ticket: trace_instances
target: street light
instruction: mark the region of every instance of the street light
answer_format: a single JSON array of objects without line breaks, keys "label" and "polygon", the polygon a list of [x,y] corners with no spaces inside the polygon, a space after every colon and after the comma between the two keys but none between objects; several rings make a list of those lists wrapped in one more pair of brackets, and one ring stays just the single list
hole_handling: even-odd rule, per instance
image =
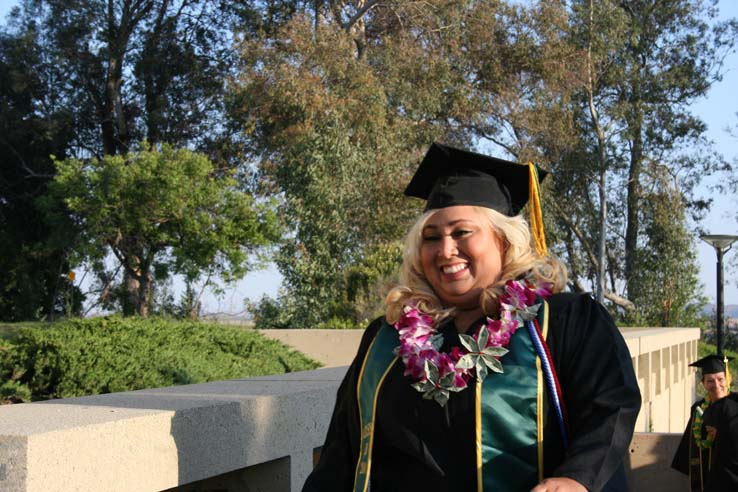
[{"label": "street light", "polygon": [[723,301],[723,267],[722,262],[724,253],[730,250],[733,243],[738,240],[738,236],[732,235],[701,235],[700,238],[712,246],[716,250],[717,256],[717,321],[716,325],[717,341],[717,355],[723,355],[722,333],[723,325],[724,308]]}]

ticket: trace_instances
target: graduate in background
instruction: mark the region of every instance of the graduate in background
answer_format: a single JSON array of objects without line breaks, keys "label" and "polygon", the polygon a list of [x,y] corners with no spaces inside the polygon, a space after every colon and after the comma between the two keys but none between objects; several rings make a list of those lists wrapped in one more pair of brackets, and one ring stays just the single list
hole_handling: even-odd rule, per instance
[{"label": "graduate in background", "polygon": [[[606,309],[586,294],[561,293],[567,282],[564,264],[547,254],[538,199],[538,175],[546,176],[532,164],[526,166],[439,144],[432,144],[404,194],[426,200],[426,211],[408,231],[399,283],[385,299],[386,314],[369,325],[340,389],[320,461],[306,482],[303,492],[386,492],[418,490],[428,492],[616,492],[627,491],[623,463],[640,406],[640,395],[628,350]],[[519,214],[530,198],[531,225]]]},{"label": "graduate in background", "polygon": [[[694,492],[707,492],[711,490],[738,490],[738,489],[720,489],[708,488],[708,478],[711,469],[715,470],[715,451],[714,446],[716,434],[715,426],[706,426],[705,415],[717,402],[721,402],[729,393],[730,384],[727,367],[727,361],[731,359],[724,356],[710,355],[694,362],[689,366],[701,368],[702,376],[701,381],[707,393],[706,397],[694,403],[691,408],[690,418],[674,457],[671,467],[689,476],[689,491]],[[713,417],[715,420],[722,419],[723,415],[722,411]]]},{"label": "graduate in background", "polygon": [[705,412],[704,419],[705,427],[713,431],[712,461],[708,475],[706,492],[738,491],[738,395],[730,392],[728,395],[709,406]]}]

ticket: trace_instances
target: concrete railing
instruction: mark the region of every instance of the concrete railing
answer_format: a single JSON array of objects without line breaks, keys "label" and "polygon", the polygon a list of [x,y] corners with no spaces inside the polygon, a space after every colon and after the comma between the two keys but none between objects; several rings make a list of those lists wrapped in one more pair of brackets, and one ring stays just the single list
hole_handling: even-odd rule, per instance
[{"label": "concrete railing", "polygon": [[[322,445],[339,383],[345,372],[345,366],[291,374],[130,392],[0,407],[0,491],[7,492],[121,492],[298,491],[312,468],[315,450]],[[645,389],[651,391],[649,385],[660,377],[663,385],[648,401],[661,397],[682,379],[693,381],[686,370],[664,368],[665,352],[679,354],[684,343],[684,357],[690,358],[696,348],[696,330],[671,330],[660,335],[650,330],[634,330],[625,334]],[[668,469],[678,435],[637,435],[631,448],[629,459],[633,490],[673,490],[668,488],[643,486],[657,472],[655,480],[680,482],[684,478]],[[654,375],[657,367],[665,370],[668,377]],[[663,343],[653,341],[655,336],[663,336]],[[644,348],[650,350],[648,357],[642,358]],[[666,340],[674,342],[677,348],[673,350]]]},{"label": "concrete railing", "polygon": [[127,492],[162,491],[214,477],[232,485],[226,488],[218,486],[209,490],[270,491],[298,490],[313,466],[313,451],[323,444],[337,388],[346,368],[330,368],[291,374],[68,399],[0,407],[0,492]]},{"label": "concrete railing", "polygon": [[621,331],[629,349],[641,392],[642,398],[642,406],[636,425],[636,432],[682,432],[688,420],[689,409],[695,398],[696,381],[695,370],[687,365],[697,359],[699,335],[699,328],[626,328]]}]

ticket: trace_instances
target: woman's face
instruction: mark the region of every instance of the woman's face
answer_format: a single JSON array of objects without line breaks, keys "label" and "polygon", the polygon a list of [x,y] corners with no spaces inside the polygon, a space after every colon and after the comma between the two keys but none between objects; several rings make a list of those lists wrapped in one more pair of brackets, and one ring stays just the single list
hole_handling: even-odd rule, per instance
[{"label": "woman's face", "polygon": [[723,371],[718,373],[712,373],[704,374],[702,380],[703,384],[709,395],[712,402],[716,401],[726,396],[727,396],[728,391],[727,391],[725,374]]},{"label": "woman's face", "polygon": [[479,305],[479,297],[483,289],[497,281],[501,274],[504,253],[501,240],[493,231],[488,221],[471,206],[454,206],[440,209],[428,219],[422,231],[422,238],[420,252],[423,274],[445,307],[473,308]]}]

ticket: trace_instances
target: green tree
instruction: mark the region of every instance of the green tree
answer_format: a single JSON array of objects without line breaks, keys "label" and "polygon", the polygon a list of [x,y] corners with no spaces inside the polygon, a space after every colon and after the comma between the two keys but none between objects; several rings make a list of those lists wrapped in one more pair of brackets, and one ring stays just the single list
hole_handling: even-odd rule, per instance
[{"label": "green tree", "polygon": [[[0,120],[3,129],[2,184],[0,247],[8,261],[7,274],[0,285],[2,311],[12,313],[12,319],[27,319],[59,312],[65,297],[82,299],[67,279],[72,231],[78,230],[70,225],[66,235],[53,237],[34,204],[56,172],[49,156],[87,158],[126,153],[132,143],[146,139],[153,144],[163,142],[207,153],[217,167],[234,168],[243,161],[243,143],[228,123],[225,111],[225,82],[235,62],[231,26],[237,6],[215,0],[127,0],[116,2],[89,0],[70,2],[55,0],[21,0],[2,28],[3,109]],[[103,260],[93,264],[101,293],[117,290],[111,282],[115,272],[106,270]],[[122,281],[135,290],[135,280],[126,278]],[[238,177],[250,178],[246,172]]]},{"label": "green tree", "polygon": [[645,209],[643,226],[646,243],[639,249],[637,260],[638,268],[631,281],[630,292],[631,298],[639,300],[634,309],[625,318],[629,323],[644,326],[702,326],[704,322],[701,310],[708,300],[700,293],[702,289],[698,278],[699,268],[696,262],[693,236],[686,226],[686,204],[675,177],[666,166],[654,164],[648,170],[650,184],[645,190],[643,202]]},{"label": "green tree", "polygon": [[[567,86],[559,70],[555,68],[566,48],[555,28],[549,28],[545,18],[532,19],[525,8],[492,1],[462,2],[435,0],[428,2],[342,2],[292,3],[292,9],[275,26],[267,8],[260,13],[266,27],[259,33],[249,32],[242,50],[245,67],[238,81],[237,108],[260,162],[261,182],[268,192],[280,191],[293,235],[278,254],[277,264],[285,279],[285,291],[277,302],[268,299],[261,303],[272,319],[281,301],[280,323],[304,327],[337,317],[360,322],[373,302],[363,296],[358,310],[356,298],[348,294],[358,284],[372,256],[399,241],[411,219],[418,214],[420,204],[400,198],[402,190],[427,145],[435,139],[470,147],[482,135],[522,159],[532,157],[533,142],[540,143],[541,128],[566,130],[560,87]],[[556,100],[548,100],[541,94],[525,98],[546,79]],[[511,129],[519,139],[508,145],[503,136]],[[544,135],[552,148],[557,142],[552,132]],[[541,28],[543,35],[530,30],[531,24]],[[511,110],[521,100],[525,110]],[[375,293],[370,296],[376,304],[381,297]]]},{"label": "green tree", "polygon": [[217,138],[222,121],[223,85],[233,60],[229,42],[231,9],[215,0],[125,0],[114,2],[102,0],[84,0],[72,3],[60,0],[24,0],[16,15],[16,22],[36,24],[44,36],[44,51],[53,58],[66,75],[64,86],[59,88],[62,104],[75,114],[79,148],[96,156],[125,154],[132,143],[148,138],[151,143],[164,141],[173,145],[195,144],[202,148],[210,140]]},{"label": "green tree", "polygon": [[77,247],[78,260],[99,261],[112,253],[126,275],[135,282],[135,290],[122,300],[124,313],[146,316],[151,308],[152,289],[157,278],[167,278],[172,274],[182,274],[188,283],[214,274],[227,280],[241,278],[248,270],[250,257],[259,247],[268,245],[280,236],[276,220],[267,203],[257,203],[250,195],[240,191],[231,173],[217,171],[206,156],[183,149],[175,150],[163,144],[160,150],[149,146],[125,156],[110,156],[85,162],[77,159],[56,160],[57,172],[45,202],[52,223],[65,213],[49,207],[55,198],[63,201],[81,233],[81,240]]},{"label": "green tree", "polygon": [[[369,40],[359,42],[362,48],[357,48],[357,30],[345,29],[338,20],[319,22],[316,31],[313,18],[298,15],[268,38],[254,38],[241,48],[247,66],[240,78],[239,113],[261,158],[262,185],[266,191],[284,193],[284,216],[294,234],[286,240],[275,260],[286,282],[282,305],[292,326],[311,327],[333,318],[357,321],[352,308],[346,301],[349,268],[361,265],[365,256],[402,236],[409,219],[419,211],[400,197],[414,161],[431,136],[443,134],[442,123],[435,123],[427,105],[443,97],[434,72],[448,73],[448,66],[441,61],[429,64],[423,71],[420,63],[401,66],[409,60],[393,58],[407,48],[405,39],[383,38],[383,46],[372,51]],[[417,118],[426,117],[432,120],[418,126]],[[261,305],[272,308],[274,303],[266,299]],[[415,47],[413,55],[428,57]],[[429,101],[416,101],[427,96]]]},{"label": "green tree", "polygon": [[[649,236],[659,231],[662,242],[667,232],[656,227],[662,219],[655,215],[660,208],[650,201],[674,200],[673,209],[686,211],[673,217],[680,225],[671,229],[670,242],[682,241],[679,235],[686,232],[689,216],[697,219],[710,203],[695,196],[694,189],[701,179],[722,167],[722,159],[716,155],[704,136],[705,124],[690,112],[690,105],[705,93],[722,72],[722,60],[736,41],[736,22],[716,22],[715,2],[696,2],[688,0],[611,1],[607,0],[579,0],[570,2],[569,29],[570,42],[581,54],[580,59],[586,62],[579,74],[580,86],[574,95],[572,109],[576,132],[575,143],[554,164],[554,184],[557,200],[551,204],[559,238],[566,240],[565,256],[573,274],[572,283],[577,290],[585,290],[587,281],[618,307],[639,310],[654,300],[645,296],[649,289],[635,283],[643,281],[641,261],[663,261],[662,271],[674,271],[666,255],[654,254],[659,249]],[[671,168],[676,182],[662,189],[667,181],[650,177],[655,163]],[[690,259],[682,254],[683,268],[689,269]],[[676,187],[684,196],[672,192]]]},{"label": "green tree", "polygon": [[71,231],[57,242],[47,241],[50,231],[35,203],[36,199],[44,194],[54,171],[49,155],[66,156],[73,137],[73,116],[57,104],[54,83],[62,77],[43,49],[40,32],[32,25],[20,27],[12,33],[0,28],[0,272],[0,320],[9,321],[50,318],[62,313],[78,313],[82,296],[67,277],[70,267],[67,257],[68,240],[73,238]]}]

